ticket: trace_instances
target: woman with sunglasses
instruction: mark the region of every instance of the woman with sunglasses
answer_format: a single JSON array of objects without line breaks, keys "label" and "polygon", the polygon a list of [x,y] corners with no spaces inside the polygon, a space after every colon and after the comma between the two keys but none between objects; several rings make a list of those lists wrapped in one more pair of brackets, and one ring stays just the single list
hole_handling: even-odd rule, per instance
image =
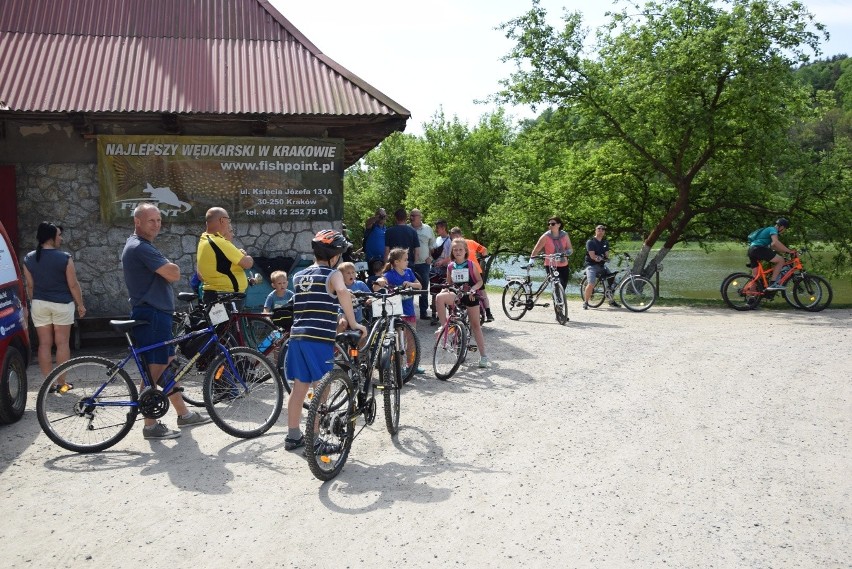
[{"label": "woman with sunglasses", "polygon": [[573,252],[573,250],[570,238],[566,232],[562,230],[563,223],[560,217],[554,215],[548,219],[548,231],[541,235],[533,249],[530,256],[530,264],[533,264],[533,259],[542,249],[546,255],[560,254],[564,254],[564,257],[557,259],[546,258],[544,262],[546,266],[556,266],[563,289],[566,288],[570,273],[568,258]]}]

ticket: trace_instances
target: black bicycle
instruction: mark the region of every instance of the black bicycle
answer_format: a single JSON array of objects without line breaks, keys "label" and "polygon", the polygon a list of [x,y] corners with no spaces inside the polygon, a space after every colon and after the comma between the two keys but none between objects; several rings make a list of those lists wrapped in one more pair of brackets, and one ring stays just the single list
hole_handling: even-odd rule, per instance
[{"label": "black bicycle", "polygon": [[[608,271],[597,278],[592,294],[588,301],[588,306],[594,308],[601,306],[605,299],[614,302],[616,292],[625,307],[634,312],[641,312],[649,309],[655,302],[657,298],[657,290],[651,280],[641,275],[634,273],[630,265],[632,258],[628,253],[622,253],[618,262],[619,267],[625,259],[629,264],[617,271]],[[585,296],[585,291],[587,284],[587,277],[583,276],[580,286],[581,295]]]},{"label": "black bicycle", "polygon": [[[313,392],[306,420],[306,455],[311,472],[319,479],[325,481],[332,479],[343,469],[355,437],[368,425],[373,425],[377,412],[376,396],[378,391],[383,398],[386,427],[391,436],[395,436],[399,429],[404,353],[398,346],[398,329],[394,323],[402,320],[392,317],[402,309],[393,299],[406,294],[416,294],[416,291],[398,290],[372,293],[352,292],[354,298],[372,297],[379,315],[375,320],[365,340],[361,338],[360,332],[350,330],[338,334],[336,339],[337,351],[334,368],[319,381]],[[364,424],[356,435],[355,428],[358,416],[363,416]],[[373,372],[378,371],[378,380],[373,382]]]},{"label": "black bicycle", "polygon": [[[530,271],[534,263],[523,265],[519,268],[526,270],[526,276],[509,276],[502,295],[502,306],[507,317],[513,320],[519,320],[530,310],[536,306],[549,307],[550,303],[537,303],[549,284],[552,285],[552,298],[557,322],[563,325],[569,321],[565,292],[560,280],[557,268],[552,263],[547,267],[547,273],[537,290],[533,292]],[[548,259],[555,261],[566,259],[568,255],[556,253],[538,255],[530,259]]]}]

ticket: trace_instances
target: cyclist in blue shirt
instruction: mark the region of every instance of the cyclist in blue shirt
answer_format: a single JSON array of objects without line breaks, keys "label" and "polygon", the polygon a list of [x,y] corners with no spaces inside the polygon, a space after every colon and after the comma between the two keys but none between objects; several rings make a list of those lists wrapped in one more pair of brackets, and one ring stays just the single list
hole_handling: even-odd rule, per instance
[{"label": "cyclist in blue shirt", "polygon": [[773,264],[772,281],[766,290],[782,290],[786,287],[778,283],[778,277],[784,262],[784,258],[777,254],[776,251],[791,254],[796,252],[786,247],[779,239],[779,235],[789,227],[789,220],[783,217],[778,219],[774,225],[759,229],[749,235],[749,244],[748,255],[753,272],[756,277],[758,264],[761,260],[768,261]]}]

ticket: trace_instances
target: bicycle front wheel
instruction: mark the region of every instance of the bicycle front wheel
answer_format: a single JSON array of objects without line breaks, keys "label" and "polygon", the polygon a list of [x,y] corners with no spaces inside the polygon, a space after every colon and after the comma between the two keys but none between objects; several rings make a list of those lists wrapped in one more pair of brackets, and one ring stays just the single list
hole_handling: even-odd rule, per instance
[{"label": "bicycle front wheel", "polygon": [[381,369],[380,387],[383,392],[385,420],[388,432],[393,436],[397,434],[399,429],[399,421],[400,415],[402,378],[401,365],[401,355],[398,350],[392,353],[387,366]]},{"label": "bicycle front wheel", "polygon": [[337,476],[344,467],[354,438],[355,426],[356,398],[355,389],[347,373],[339,368],[335,368],[324,376],[318,383],[307,414],[305,435],[306,441],[305,454],[311,471],[318,480],[327,481]]},{"label": "bicycle front wheel", "polygon": [[[40,389],[36,402],[37,417],[42,430],[54,443],[67,450],[80,453],[92,453],[108,449],[124,438],[134,425],[138,412],[138,394],[137,389],[127,372],[117,368],[115,362],[96,356],[83,356],[66,361],[49,374]],[[64,393],[51,392],[51,387],[62,380],[73,387]]]},{"label": "bicycle front wheel", "polygon": [[514,320],[520,320],[528,310],[528,300],[530,293],[525,283],[521,281],[510,281],[504,286],[502,297],[502,305],[504,312],[509,319]]},{"label": "bicycle front wheel", "polygon": [[816,275],[808,275],[803,278],[801,282],[795,283],[793,290],[793,296],[797,304],[806,311],[815,312],[821,311],[829,306],[833,297],[833,292],[831,287],[827,280],[820,276]]},{"label": "bicycle front wheel", "polygon": [[656,290],[651,280],[639,275],[628,275],[621,283],[619,289],[619,294],[622,304],[631,311],[640,312],[647,310],[655,303],[657,297]]},{"label": "bicycle front wheel", "polygon": [[468,334],[463,324],[455,321],[446,325],[440,332],[434,346],[433,357],[433,369],[437,378],[441,380],[447,380],[456,372],[467,352],[467,346]]},{"label": "bicycle front wheel", "polygon": [[[592,293],[587,303],[591,308],[597,308],[601,306],[605,299],[605,288],[606,284],[604,279],[598,278],[592,291]],[[580,284],[580,291],[583,298],[585,299],[585,291],[588,283],[586,275],[584,276]]]},{"label": "bicycle front wheel", "polygon": [[283,404],[283,383],[272,364],[260,353],[250,348],[241,347],[229,349],[233,365],[233,370],[223,354],[210,366],[204,385],[204,400],[210,417],[225,432],[233,436],[243,438],[252,438],[263,434],[278,420]]},{"label": "bicycle front wheel", "polygon": [[757,290],[755,285],[752,281],[752,275],[745,273],[734,273],[724,279],[721,286],[721,295],[726,304],[730,307],[740,311],[752,310],[758,306],[762,298],[762,293]]},{"label": "bicycle front wheel", "polygon": [[553,303],[557,322],[561,325],[566,324],[569,320],[567,312],[567,304],[564,290],[560,282],[553,282]]},{"label": "bicycle front wheel", "polygon": [[396,341],[397,349],[400,355],[402,384],[408,383],[413,377],[420,364],[420,342],[415,330],[408,322],[398,318],[396,321]]}]

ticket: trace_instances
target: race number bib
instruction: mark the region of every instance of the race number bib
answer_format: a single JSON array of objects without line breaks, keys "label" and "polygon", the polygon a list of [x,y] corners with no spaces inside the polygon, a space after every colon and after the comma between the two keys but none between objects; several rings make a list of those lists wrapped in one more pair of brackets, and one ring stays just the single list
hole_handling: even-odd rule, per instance
[{"label": "race number bib", "polygon": [[464,268],[462,269],[453,269],[451,272],[451,279],[453,283],[460,284],[467,283],[469,279],[469,269]]},{"label": "race number bib", "polygon": [[228,320],[228,315],[224,305],[221,303],[217,303],[210,309],[209,316],[210,321],[213,325],[217,325],[224,322]]}]

